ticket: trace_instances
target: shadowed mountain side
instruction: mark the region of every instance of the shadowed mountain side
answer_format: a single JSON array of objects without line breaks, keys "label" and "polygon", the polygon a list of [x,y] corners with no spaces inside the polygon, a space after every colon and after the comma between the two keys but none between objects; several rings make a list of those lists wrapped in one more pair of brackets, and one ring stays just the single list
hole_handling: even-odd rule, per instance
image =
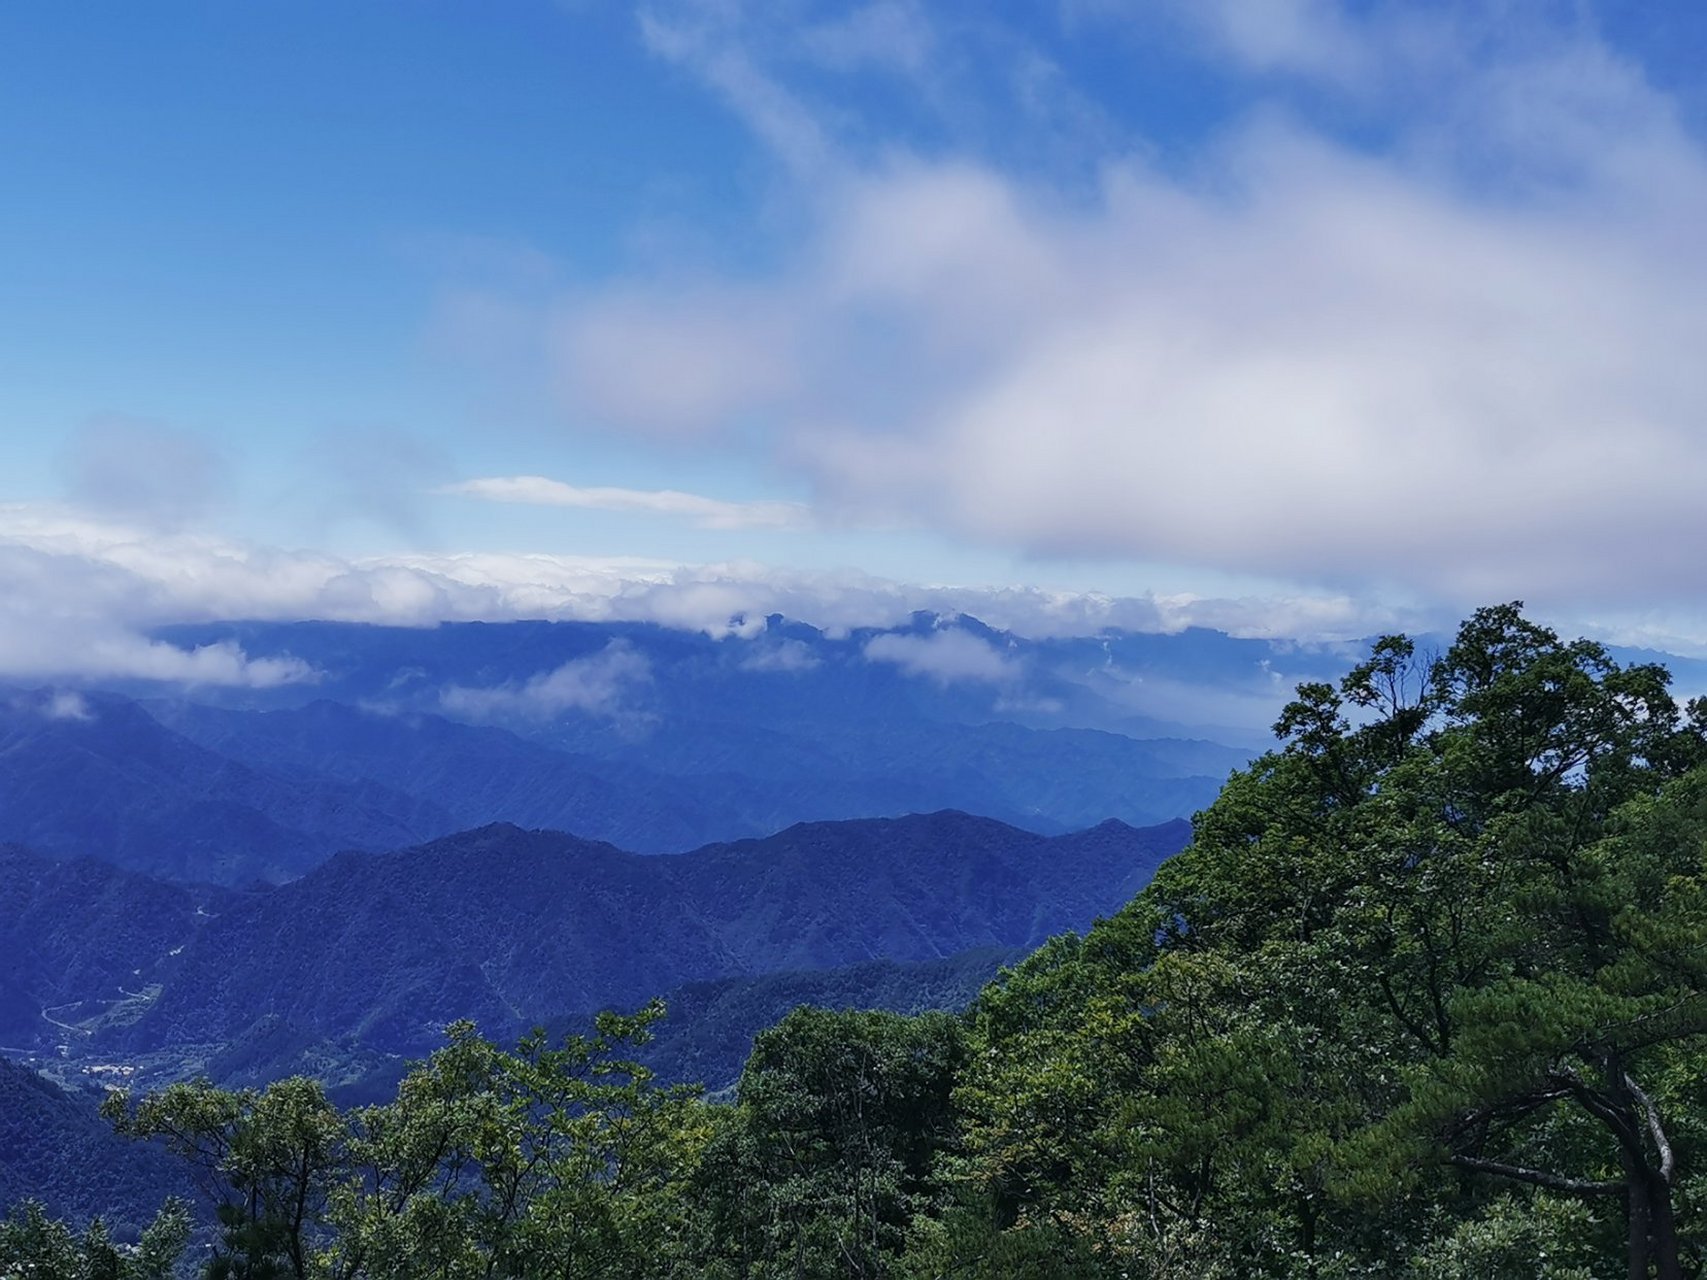
[{"label": "shadowed mountain side", "polygon": [[0,837],[52,854],[87,854],[162,878],[232,884],[291,878],[343,848],[395,848],[452,828],[453,820],[429,801],[395,792],[369,779],[336,781],[302,772],[271,774],[225,757],[173,732],[128,699],[109,695],[79,695],[71,702],[44,692],[0,700]]},{"label": "shadowed mountain side", "polygon": [[740,911],[740,927],[726,935],[741,972],[757,973],[788,969],[817,969],[869,959],[926,960],[980,947],[1034,947],[1065,929],[1086,927],[1095,916],[1123,904],[1147,883],[1160,861],[1186,845],[1191,827],[1181,820],[1142,830],[1111,820],[1087,831],[1046,839],[986,818],[947,811],[895,820],[800,824],[770,838],[709,847],[691,856],[710,923],[726,910]]},{"label": "shadowed mountain side", "polygon": [[[758,1033],[803,1003],[833,1009],[876,1009],[911,1014],[932,1010],[958,1011],[969,1005],[1003,966],[1016,963],[1027,954],[1023,949],[985,948],[937,960],[909,964],[886,960],[822,971],[793,971],[686,984],[663,995],[668,1015],[653,1027],[653,1039],[633,1055],[670,1083],[700,1083],[715,1091],[735,1082]],[[344,1106],[389,1101],[414,1058],[398,1054],[383,1054],[349,1040],[322,1040],[270,1015],[207,1061],[204,1073],[225,1088],[257,1087],[289,1075],[306,1074],[326,1082],[329,1094]],[[592,1013],[547,1018],[540,1025],[554,1043],[567,1034],[592,1032]]]},{"label": "shadowed mountain side", "polygon": [[119,1137],[99,1114],[97,1095],[69,1093],[19,1064],[0,1058],[0,1213],[28,1197],[41,1201],[50,1213],[80,1224],[99,1214],[119,1240],[132,1240],[149,1223],[166,1195],[195,1198],[183,1162],[158,1148]]},{"label": "shadowed mountain side", "polygon": [[160,1000],[134,1025],[107,1033],[132,1050],[168,1044],[230,1042],[260,1017],[275,1015],[312,1037],[352,1037],[383,1051],[422,1051],[436,1046],[444,1023],[469,1016],[492,1034],[508,1033],[554,1011],[633,1005],[689,982],[788,969],[826,969],[878,959],[917,963],[981,947],[1028,948],[1118,907],[1148,880],[1158,862],[1185,844],[1188,823],[1139,830],[1112,822],[1073,836],[1045,838],[991,820],[945,812],[899,819],[803,824],[768,838],[717,846],[672,858],[645,857],[565,835],[495,825],[394,854],[339,857],[300,880],[224,913],[168,968]]}]

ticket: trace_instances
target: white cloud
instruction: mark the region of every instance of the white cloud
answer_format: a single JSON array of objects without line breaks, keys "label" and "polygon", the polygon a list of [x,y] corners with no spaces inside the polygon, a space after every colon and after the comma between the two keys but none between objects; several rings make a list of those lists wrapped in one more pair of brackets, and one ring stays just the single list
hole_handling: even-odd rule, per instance
[{"label": "white cloud", "polygon": [[442,691],[440,705],[450,715],[476,720],[553,720],[573,711],[604,719],[632,719],[638,714],[630,700],[635,691],[651,682],[650,666],[644,656],[614,640],[598,653],[566,662],[552,671],[542,672],[526,680],[482,688],[451,686]]},{"label": "white cloud", "polygon": [[815,669],[820,665],[820,661],[803,641],[790,639],[756,648],[740,664],[743,670],[763,672],[797,673]]},{"label": "white cloud", "polygon": [[66,690],[55,690],[43,706],[43,714],[47,719],[61,721],[89,721],[94,717],[85,697],[76,691]]},{"label": "white cloud", "polygon": [[[314,680],[316,672],[290,657],[253,660],[231,643],[187,649],[148,637],[147,628],[163,623],[208,616],[210,579],[233,580],[228,567],[202,555],[182,559],[180,549],[201,544],[177,535],[126,530],[77,520],[62,513],[0,507],[0,675],[31,678],[84,677],[154,680],[177,683],[266,687]],[[268,590],[265,569],[251,585],[254,594]],[[244,614],[234,594],[231,611],[218,614],[227,617]]]},{"label": "white cloud", "polygon": [[[1366,21],[1319,0],[1270,6],[1206,5],[1200,18],[1243,65],[1361,87],[1395,144],[1370,152],[1273,108],[1224,133],[1187,171],[1149,165],[1132,150],[1108,153],[1089,196],[969,159],[837,160],[811,179],[802,240],[773,272],[699,281],[682,302],[674,280],[635,278],[567,304],[554,329],[566,394],[628,431],[731,433],[758,423],[773,459],[806,475],[824,501],[922,516],[950,536],[1032,553],[1096,554],[1319,584],[1320,594],[1430,599],[1453,611],[1512,596],[1552,610],[1656,608],[1707,590],[1699,494],[1707,490],[1707,366],[1695,352],[1707,324],[1707,155],[1636,69],[1580,28],[1413,19],[1391,6]],[[744,49],[754,74],[781,79],[786,64],[726,21],[718,38]],[[674,53],[709,77],[701,44]]]},{"label": "white cloud", "polygon": [[803,528],[810,523],[810,511],[802,504],[779,501],[732,502],[674,490],[640,490],[611,487],[577,487],[537,475],[472,479],[443,487],[438,492],[474,497],[495,502],[553,506],[599,510],[641,512],[688,519],[700,528],[715,530]]},{"label": "white cloud", "polygon": [[984,639],[961,630],[943,629],[924,635],[886,634],[875,637],[865,645],[863,652],[868,661],[894,664],[911,676],[928,678],[944,685],[962,681],[986,683],[1007,683],[1019,677],[1018,667]]},{"label": "white cloud", "polygon": [[788,306],[779,298],[720,283],[705,285],[673,278],[641,290],[621,290],[569,300],[554,313],[546,340],[554,365],[554,389],[559,400],[574,412],[621,424],[637,424],[665,436],[689,437],[723,431],[729,418],[752,404],[786,399],[800,389],[804,357]]},{"label": "white cloud", "polygon": [[[1022,637],[1085,636],[1113,630],[1166,634],[1203,626],[1239,636],[1320,643],[1353,640],[1383,631],[1446,629],[1458,615],[1434,609],[1396,608],[1354,594],[1327,592],[1220,598],[1173,592],[1120,596],[1037,587],[907,583],[851,571],[808,571],[750,562],[694,564],[538,554],[413,554],[358,559],[114,526],[67,511],[0,505],[0,677],[94,677],[266,686],[313,681],[317,673],[290,658],[253,660],[229,644],[194,650],[163,643],[147,634],[160,625],[239,619],[272,620],[316,619],[414,626],[450,621],[545,619],[638,622],[756,640],[751,659],[788,664],[786,656],[768,660],[763,621],[773,613],[836,633],[904,625],[915,611],[971,616]],[[1562,630],[1707,655],[1707,613],[1683,609],[1539,615]],[[968,665],[995,668],[972,653]]]}]

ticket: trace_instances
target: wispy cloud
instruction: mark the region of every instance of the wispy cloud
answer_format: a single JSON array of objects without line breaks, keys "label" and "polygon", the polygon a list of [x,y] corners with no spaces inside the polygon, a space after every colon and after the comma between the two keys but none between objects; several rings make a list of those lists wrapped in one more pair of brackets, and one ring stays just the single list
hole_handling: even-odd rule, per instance
[{"label": "wispy cloud", "polygon": [[1018,668],[986,640],[963,631],[948,629],[925,635],[888,634],[877,636],[867,643],[863,651],[868,661],[894,664],[910,675],[927,678],[945,685],[963,681],[986,683],[1005,683],[1019,678]]},{"label": "wispy cloud", "polygon": [[810,647],[798,640],[790,639],[756,648],[740,663],[743,670],[761,672],[796,674],[816,669],[820,664]]},{"label": "wispy cloud", "polygon": [[674,490],[640,490],[616,487],[578,487],[540,476],[476,478],[442,487],[438,492],[473,497],[495,502],[654,514],[691,520],[699,528],[721,530],[758,529],[799,529],[811,524],[810,511],[804,504],[778,501],[731,502]]},{"label": "wispy cloud", "polygon": [[204,514],[224,496],[229,485],[228,464],[217,448],[201,435],[165,423],[118,415],[103,415],[85,422],[72,437],[63,460],[70,494],[76,501],[121,518],[176,528]]},{"label": "wispy cloud", "polygon": [[640,10],[640,29],[645,43],[656,55],[693,69],[773,151],[801,175],[820,170],[831,152],[831,145],[813,112],[789,89],[762,68],[749,49],[742,5],[700,0],[683,3],[647,5]]},{"label": "wispy cloud", "polygon": [[86,698],[79,692],[71,690],[57,690],[52,692],[41,706],[41,714],[49,720],[86,722],[94,718]]},{"label": "wispy cloud", "polygon": [[525,720],[552,721],[574,711],[603,719],[631,722],[643,714],[632,703],[633,694],[651,682],[651,671],[646,658],[619,642],[612,642],[598,653],[575,659],[523,681],[514,681],[491,687],[450,686],[441,692],[440,706],[452,716],[483,721]]},{"label": "wispy cloud", "polygon": [[865,68],[876,68],[910,76],[922,74],[929,64],[936,36],[924,10],[916,0],[874,0],[821,23],[804,27],[799,36],[803,50],[829,68],[844,71]]}]

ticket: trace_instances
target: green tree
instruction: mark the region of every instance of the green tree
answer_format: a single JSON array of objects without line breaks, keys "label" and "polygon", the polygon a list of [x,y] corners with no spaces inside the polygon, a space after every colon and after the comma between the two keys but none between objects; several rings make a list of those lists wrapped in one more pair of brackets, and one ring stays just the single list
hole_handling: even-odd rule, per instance
[{"label": "green tree", "polygon": [[836,1012],[802,1006],[759,1036],[738,1085],[736,1102],[706,1152],[699,1183],[707,1210],[702,1229],[719,1245],[708,1252],[749,1276],[877,1277],[890,1275],[914,1221],[939,1205],[941,1189],[934,1173],[938,1157],[954,1136],[951,1088],[965,1057],[965,1036],[957,1019],[937,1012],[912,1018],[881,1012]]},{"label": "green tree", "polygon": [[710,1129],[696,1088],[658,1087],[648,1069],[618,1053],[643,1041],[664,1008],[657,1002],[634,1016],[600,1015],[593,1036],[569,1036],[555,1046],[536,1033],[509,1053],[479,1037],[471,1023],[452,1024],[447,1045],[405,1077],[393,1102],[341,1114],[314,1081],[290,1078],[260,1091],[229,1092],[203,1082],[177,1084],[137,1100],[113,1095],[106,1111],[123,1133],[158,1140],[189,1160],[218,1217],[222,1237],[205,1273],[214,1280],[261,1280],[274,1276],[357,1278],[537,1276],[637,1277],[678,1275],[690,1248],[688,1182]]},{"label": "green tree", "polygon": [[1015,1222],[1088,1204],[1109,1248],[1145,1256],[1185,1231],[1230,1274],[1332,1275],[1352,1255],[1361,1274],[1401,1273],[1404,1240],[1423,1241],[1445,1222],[1509,1221],[1514,1207],[1551,1195],[1583,1200],[1595,1232],[1613,1228],[1603,1208],[1621,1201],[1628,1275],[1676,1277],[1701,1248],[1695,1227],[1679,1228],[1678,1197],[1692,1197],[1695,1144],[1683,1092],[1703,1068],[1703,885],[1703,707],[1681,713],[1658,666],[1620,667],[1598,644],[1569,643],[1505,605],[1477,613],[1444,656],[1423,659],[1405,637],[1388,637],[1338,686],[1305,684],[1276,727],[1286,744],[1234,777],[1142,898],[1074,947],[1041,956],[980,1003],[973,1066],[962,1088],[974,1174],[1011,1201]]},{"label": "green tree", "polygon": [[260,1090],[224,1091],[203,1080],[176,1084],[135,1101],[122,1092],[109,1095],[103,1109],[118,1131],[134,1138],[159,1141],[189,1162],[195,1179],[215,1210],[222,1237],[207,1270],[210,1280],[271,1280],[283,1276],[307,1277],[331,1190],[345,1170],[347,1137],[344,1121],[316,1081],[293,1077]]},{"label": "green tree", "polygon": [[114,1244],[100,1218],[90,1222],[80,1238],[65,1223],[49,1218],[39,1203],[28,1200],[15,1207],[0,1225],[0,1275],[17,1280],[169,1280],[175,1273],[192,1231],[189,1212],[182,1203],[169,1199],[133,1249]]},{"label": "green tree", "polygon": [[481,1039],[467,1022],[449,1028],[449,1044],[404,1079],[395,1102],[358,1111],[351,1118],[351,1173],[334,1196],[329,1219],[337,1231],[323,1258],[326,1273],[335,1277],[472,1276],[641,1277],[679,1275],[689,1248],[688,1181],[710,1129],[697,1088],[659,1086],[647,1068],[617,1052],[644,1042],[664,1006],[658,1001],[634,1016],[602,1014],[592,1036],[571,1036],[555,1046],[536,1033],[510,1054]]}]

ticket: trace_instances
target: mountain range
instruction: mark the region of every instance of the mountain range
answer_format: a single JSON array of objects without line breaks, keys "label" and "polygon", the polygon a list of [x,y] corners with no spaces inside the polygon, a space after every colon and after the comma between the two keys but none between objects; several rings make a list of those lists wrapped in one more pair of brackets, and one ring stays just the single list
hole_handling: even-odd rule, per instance
[{"label": "mountain range", "polygon": [[157,1146],[137,1143],[118,1136],[98,1112],[98,1096],[90,1091],[67,1091],[24,1066],[0,1058],[0,1207],[9,1207],[27,1198],[38,1200],[50,1214],[79,1222],[100,1215],[116,1238],[131,1241],[153,1217],[166,1195],[191,1199],[195,1193],[183,1162]]},{"label": "mountain range", "polygon": [[977,948],[1029,948],[1064,930],[1082,928],[1127,900],[1187,837],[1184,822],[1138,830],[1113,821],[1079,834],[1045,838],[984,818],[948,812],[914,817],[799,825],[766,839],[715,845],[674,857],[649,857],[554,832],[495,825],[392,854],[343,854],[295,881],[265,892],[234,896],[146,973],[160,992],[136,1017],[91,1026],[96,1044],[131,1053],[234,1041],[261,1017],[275,1017],[298,1032],[397,1053],[420,1053],[435,1047],[447,1022],[470,1017],[490,1034],[509,1035],[542,1018],[573,1011],[636,1005],[686,983],[791,970],[826,970],[871,961],[930,962]]},{"label": "mountain range", "polygon": [[1140,827],[1192,814],[1251,753],[1250,746],[1186,737],[1131,736],[1107,726],[1135,722],[1119,698],[1093,687],[1126,660],[1113,637],[1093,652],[1038,646],[964,620],[917,619],[910,627],[838,637],[774,620],[749,635],[713,636],[625,625],[519,623],[415,629],[304,624],[204,628],[172,637],[183,644],[242,644],[258,655],[292,658],[307,679],[267,689],[55,688],[0,690],[0,837],[53,856],[89,855],[161,878],[241,886],[291,881],[341,851],[391,851],[496,822],[559,830],[643,853],[680,853],[710,843],[763,836],[797,823],[960,809],[1044,834],[1070,833],[1112,817]]},{"label": "mountain range", "polygon": [[[1024,640],[968,619],[918,615],[899,627],[835,633],[768,618],[713,635],[626,624],[454,624],[420,630],[335,624],[212,624],[161,633],[175,645],[240,645],[251,657],[291,659],[304,679],[261,688],[127,684],[0,688],[0,1051],[30,1065],[0,1064],[0,1203],[32,1191],[73,1215],[98,1202],[140,1215],[164,1182],[150,1152],[108,1146],[89,1084],[151,1085],[197,1073],[239,1088],[297,1073],[319,1076],[342,1103],[380,1100],[458,1017],[503,1040],[542,1022],[555,1033],[584,1029],[594,1011],[665,997],[670,1011],[641,1057],[668,1079],[730,1085],[755,1034],[799,1003],[912,1010],[962,1007],[997,970],[1053,935],[1118,909],[1189,836],[1188,818],[1259,745],[1279,673],[1339,666],[1339,655],[1214,636]],[[116,1171],[96,1192],[49,1169],[57,1146]],[[1197,714],[1178,693],[1193,682],[1220,690]]]}]

